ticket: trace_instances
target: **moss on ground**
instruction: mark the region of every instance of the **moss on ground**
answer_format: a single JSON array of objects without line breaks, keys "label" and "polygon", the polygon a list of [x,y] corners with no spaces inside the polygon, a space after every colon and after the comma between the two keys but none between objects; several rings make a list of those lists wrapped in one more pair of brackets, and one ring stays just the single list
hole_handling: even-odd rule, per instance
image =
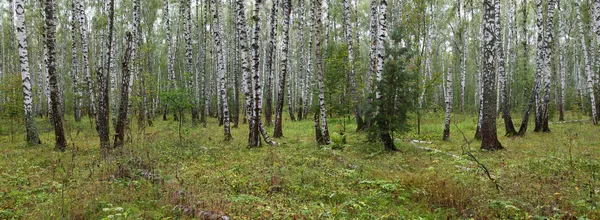
[{"label": "moss on ground", "polygon": [[[584,122],[551,125],[552,133],[528,133],[525,138],[499,138],[507,150],[496,152],[482,152],[478,150],[480,143],[472,140],[476,124],[476,117],[455,115],[450,142],[442,142],[443,115],[431,113],[422,119],[421,135],[413,132],[396,137],[400,152],[386,153],[377,143],[367,143],[365,133],[356,133],[350,119],[331,119],[330,124],[334,144],[330,146],[317,146],[314,140],[313,121],[284,122],[284,138],[275,140],[280,144],[276,147],[246,148],[247,128],[244,124],[232,130],[234,141],[223,142],[222,130],[213,118],[206,128],[184,124],[183,141],[179,142],[177,122],[154,120],[155,125],[140,133],[136,124],[129,135],[130,142],[107,161],[100,159],[97,136],[89,121],[65,123],[70,145],[66,153],[53,152],[53,133],[47,121],[38,120],[43,146],[24,146],[24,131],[10,135],[19,122],[2,121],[0,129],[0,218],[50,219],[64,217],[72,219],[98,219],[109,218],[126,219],[207,218],[223,215],[236,219],[394,219],[501,218],[507,219],[579,217],[593,219],[600,219],[598,207],[600,187],[599,177],[600,127]],[[463,154],[471,151],[490,171],[502,189],[498,191],[496,186],[470,158]],[[434,142],[420,145],[460,156],[455,158],[443,153],[421,150],[409,143],[411,139]],[[456,128],[461,129],[472,143],[468,146]],[[503,123],[498,120],[499,135],[503,130]],[[348,132],[340,134],[344,127]]]}]

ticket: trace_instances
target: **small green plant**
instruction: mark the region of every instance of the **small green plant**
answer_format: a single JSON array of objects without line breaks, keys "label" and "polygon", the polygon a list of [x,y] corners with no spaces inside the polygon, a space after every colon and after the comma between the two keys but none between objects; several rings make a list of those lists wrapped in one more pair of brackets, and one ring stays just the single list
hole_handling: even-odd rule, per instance
[{"label": "small green plant", "polygon": [[180,145],[183,141],[182,131],[183,121],[183,112],[192,108],[194,103],[193,98],[188,92],[183,89],[177,89],[167,92],[161,93],[161,97],[167,104],[170,110],[175,112],[181,117],[178,121],[178,130]]}]

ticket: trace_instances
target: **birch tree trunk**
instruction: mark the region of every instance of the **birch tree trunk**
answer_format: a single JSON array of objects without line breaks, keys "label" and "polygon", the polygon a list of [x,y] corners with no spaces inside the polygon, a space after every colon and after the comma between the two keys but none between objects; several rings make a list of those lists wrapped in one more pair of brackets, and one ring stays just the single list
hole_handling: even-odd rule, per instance
[{"label": "birch tree trunk", "polygon": [[[321,50],[322,36],[321,37],[322,19],[321,13],[322,7],[322,0],[316,0],[315,21],[316,28],[315,29],[315,35],[316,39],[315,46],[315,60],[316,66],[319,95],[320,118],[321,139],[316,141],[322,144],[329,145],[331,142],[328,129],[327,120],[327,114],[325,100],[324,79]],[[381,0],[384,2],[386,0]]]},{"label": "birch tree trunk", "polygon": [[496,96],[495,92],[496,84],[496,74],[494,62],[496,47],[497,33],[493,33],[499,30],[495,28],[495,16],[496,18],[495,8],[492,0],[484,0],[484,52],[483,99],[484,97],[483,106],[483,113],[481,129],[482,141],[481,149],[486,150],[498,150],[503,149],[497,137],[496,118],[497,114],[496,109]]},{"label": "birch tree trunk", "polygon": [[[164,0],[164,14],[163,18],[165,21],[167,48],[167,61],[168,81],[169,81],[168,85],[169,85],[168,89],[171,90],[175,89],[176,85],[174,65],[173,43],[172,42],[170,23],[169,8],[169,4],[168,0]],[[168,109],[167,105],[165,105],[163,115],[163,119],[166,120],[166,116],[168,112],[167,109]]]},{"label": "birch tree trunk", "polygon": [[[188,75],[188,90],[191,94],[195,94],[196,86],[194,72],[194,61],[192,48],[191,27],[192,18],[191,17],[191,9],[190,0],[182,0],[180,7],[184,8],[180,11],[183,11],[184,23],[184,36],[186,47],[185,46],[186,64],[186,68]],[[191,113],[192,115],[192,124],[196,125],[198,121],[198,113],[196,105],[192,105]]]},{"label": "birch tree trunk", "polygon": [[[523,72],[528,72],[529,52],[528,40],[527,27],[527,16],[528,14],[527,9],[528,5],[526,0],[522,1],[522,8],[521,10],[523,15],[521,27],[522,29],[522,42],[521,42],[523,49],[522,61],[523,67]],[[538,89],[538,85],[536,80],[532,87],[531,93],[529,98],[526,102],[526,106],[521,123],[517,136],[523,137],[526,133],[528,128],[528,124],[530,116],[534,103],[536,99],[536,95],[535,91],[539,90]]]},{"label": "birch tree trunk", "polygon": [[[286,86],[286,81],[288,69],[289,38],[290,26],[291,0],[283,0],[283,40],[281,60],[281,73],[280,77],[278,93],[277,98],[276,112],[274,132],[274,138],[279,138],[283,137],[282,127],[283,113],[283,109]],[[288,104],[292,105],[291,104],[291,100],[288,99]]]},{"label": "birch tree trunk", "polygon": [[597,117],[596,100],[594,88],[594,82],[592,68],[592,63],[588,55],[587,44],[585,40],[585,35],[583,27],[583,23],[581,19],[581,11],[579,2],[576,1],[577,15],[577,19],[579,26],[580,36],[584,59],[585,65],[585,75],[587,75],[587,87],[590,99],[592,112],[592,120],[594,125],[598,124]]},{"label": "birch tree trunk", "polygon": [[553,35],[554,31],[554,13],[556,1],[554,0],[549,0],[547,8],[548,12],[545,31],[544,44],[544,82],[544,92],[542,113],[541,117],[542,129],[543,132],[551,132],[548,125],[549,121],[549,112],[550,92],[551,74],[552,76],[551,69],[552,71],[551,64],[552,52],[554,43],[554,39]]},{"label": "birch tree trunk", "polygon": [[18,43],[19,58],[23,92],[25,117],[27,136],[27,142],[32,145],[41,144],[41,142],[38,133],[34,115],[32,110],[33,102],[32,85],[29,70],[29,66],[27,37],[27,33],[25,21],[25,6],[23,0],[15,0],[14,11],[15,9],[16,23],[16,32]]},{"label": "birch tree trunk", "polygon": [[213,30],[215,45],[217,53],[217,68],[219,80],[218,84],[219,86],[219,98],[221,101],[222,116],[224,128],[224,140],[229,141],[233,139],[231,133],[230,129],[229,112],[227,96],[226,71],[223,46],[222,47],[223,26],[221,22],[221,15],[219,5],[216,0],[212,0],[213,24],[214,28]]},{"label": "birch tree trunk", "polygon": [[[498,71],[500,82],[502,97],[501,101],[502,103],[502,114],[504,121],[506,133],[506,136],[512,136],[516,133],[510,112],[510,102],[509,98],[507,81],[506,66],[511,65],[505,61],[505,54],[502,45],[501,13],[500,8],[500,0],[496,0],[496,19],[497,33],[498,39],[496,43],[497,44],[498,66]],[[513,26],[511,16],[513,12],[512,10],[509,10],[509,26]],[[508,42],[513,37],[509,34]],[[508,43],[508,47],[510,51],[510,43]],[[510,27],[509,28],[509,32],[510,34]]]},{"label": "birch tree trunk", "polygon": [[45,37],[45,44],[47,49],[48,59],[48,64],[47,69],[49,82],[51,111],[53,124],[55,133],[55,151],[65,151],[67,143],[62,122],[62,114],[60,114],[60,103],[58,87],[58,75],[56,67],[56,28],[55,5],[55,0],[46,0],[45,3]]},{"label": "birch tree trunk", "polygon": [[535,108],[536,112],[535,117],[535,126],[534,131],[538,132],[542,131],[542,123],[543,107],[541,101],[541,94],[540,90],[543,83],[543,74],[545,62],[544,61],[545,56],[544,37],[543,7],[542,0],[538,0],[536,3],[537,13],[536,20],[537,32],[537,52],[536,56],[535,79],[535,83],[534,90],[536,107]]},{"label": "birch tree trunk", "polygon": [[245,107],[246,111],[245,114],[248,119],[249,131],[249,146],[254,147],[259,146],[260,138],[257,131],[253,130],[254,126],[254,119],[252,115],[253,113],[253,102],[251,73],[248,61],[247,30],[245,22],[244,0],[236,0],[237,10],[238,15],[237,18],[237,22],[236,26],[238,34],[241,51],[241,61],[242,75],[244,79],[243,91],[245,96]]},{"label": "birch tree trunk", "polygon": [[[378,40],[377,36],[378,32],[378,21],[377,17],[378,11],[377,4],[377,0],[371,0],[370,7],[371,5],[370,16],[370,28],[369,32],[370,42],[370,57],[369,70],[367,78],[368,80],[367,85],[367,89],[368,93],[373,93],[375,90],[375,82],[373,77],[375,76],[377,69],[378,62],[377,57],[377,50]],[[369,122],[368,120],[366,127],[369,127]],[[370,118],[366,116],[367,120]]]},{"label": "birch tree trunk", "polygon": [[[115,137],[114,144],[115,148],[119,148],[124,145],[125,129],[125,125],[127,122],[127,118],[129,102],[129,89],[130,85],[129,83],[131,75],[130,66],[130,62],[133,55],[135,53],[133,36],[128,30],[126,33],[126,41],[127,47],[125,51],[124,58],[122,66],[123,71],[122,76],[120,93],[121,93],[118,115],[116,127],[115,132],[116,132]],[[134,31],[136,26],[138,26],[134,24]]]},{"label": "birch tree trunk", "polygon": [[451,114],[453,102],[453,98],[452,79],[452,68],[450,67],[447,72],[446,81],[445,85],[446,83],[445,102],[445,109],[446,107],[445,114],[446,114],[445,119],[444,129],[443,136],[443,141],[449,141],[450,137]]},{"label": "birch tree trunk", "polygon": [[79,58],[77,52],[77,35],[76,37],[77,29],[77,20],[76,13],[77,15],[76,4],[76,0],[71,0],[71,25],[70,27],[72,44],[71,53],[72,64],[71,65],[71,74],[73,82],[73,103],[74,119],[77,123],[81,121],[81,103],[82,95],[80,86],[81,84],[79,77],[79,67],[78,60]]},{"label": "birch tree trunk", "polygon": [[94,87],[90,70],[89,61],[91,54],[89,50],[88,38],[87,27],[88,27],[84,3],[83,5],[83,0],[75,0],[77,4],[78,17],[82,49],[82,55],[85,74],[85,78],[88,89],[87,94],[89,96],[90,102],[89,104],[94,120],[96,120],[97,113]]},{"label": "birch tree trunk", "polygon": [[[559,121],[564,121],[564,113],[566,93],[566,79],[565,81],[566,76],[565,69],[567,68],[565,64],[565,56],[566,52],[565,49],[559,49],[560,59],[559,63],[560,85],[560,90],[561,88],[560,94],[558,110],[559,110]],[[564,8],[558,2],[558,9],[559,19],[558,17],[559,25],[559,33],[558,40],[562,37],[567,36],[563,26],[565,15]],[[564,43],[559,40],[557,48],[566,48],[569,44],[567,39],[564,39]]]},{"label": "birch tree trunk", "polygon": [[[270,36],[266,54],[265,53],[266,61],[266,68],[267,78],[265,96],[266,101],[265,112],[265,121],[267,126],[272,125],[273,105],[273,91],[274,71],[275,67],[274,63],[275,55],[275,51],[277,51],[276,41],[277,39],[277,23],[278,10],[279,6],[278,4],[279,0],[272,0],[272,5],[270,17],[270,28],[271,28],[269,36]],[[275,139],[277,136],[275,133]]]},{"label": "birch tree trunk", "polygon": [[109,125],[110,121],[109,96],[109,87],[110,67],[110,61],[112,58],[113,52],[113,45],[112,41],[114,26],[114,0],[109,0],[108,19],[108,35],[106,43],[106,46],[108,49],[106,53],[107,58],[105,61],[105,67],[98,73],[97,78],[99,99],[98,104],[97,127],[98,132],[100,140],[100,147],[103,158],[106,158],[110,152],[110,148]]},{"label": "birch tree trunk", "polygon": [[353,37],[352,32],[353,32],[351,23],[350,14],[350,7],[349,0],[343,0],[344,8],[344,17],[345,23],[346,29],[345,27],[346,32],[345,32],[348,50],[348,60],[350,67],[349,71],[348,76],[350,83],[350,96],[352,97],[353,109],[357,126],[357,131],[360,131],[364,129],[364,125],[361,114],[360,115],[359,103],[358,101],[359,99],[356,93],[356,82],[354,58]]}]

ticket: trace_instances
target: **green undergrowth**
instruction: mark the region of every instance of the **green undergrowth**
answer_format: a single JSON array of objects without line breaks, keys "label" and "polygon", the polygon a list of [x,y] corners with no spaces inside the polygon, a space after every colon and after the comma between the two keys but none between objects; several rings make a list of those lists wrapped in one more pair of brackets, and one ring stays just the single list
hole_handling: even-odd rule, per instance
[{"label": "green undergrowth", "polygon": [[[275,140],[279,145],[247,149],[247,124],[232,129],[234,141],[224,142],[222,132],[215,119],[210,119],[206,128],[185,123],[182,131],[183,140],[179,140],[177,122],[154,119],[154,126],[140,132],[135,123],[127,136],[130,140],[122,150],[115,151],[112,157],[106,160],[100,158],[97,135],[87,119],[77,123],[70,120],[65,123],[69,147],[66,153],[53,152],[53,131],[46,120],[38,119],[43,146],[25,146],[24,131],[14,128],[16,122],[3,121],[0,127],[0,219],[54,219],[63,217],[71,219],[208,219],[224,215],[234,219],[444,219],[448,218],[555,219],[574,217],[594,219],[600,218],[598,207],[600,186],[599,177],[600,129],[589,122],[551,124],[552,133],[529,133],[523,138],[502,137],[504,124],[498,119],[500,141],[507,149],[496,153],[478,151],[480,143],[472,138],[476,127],[476,116],[454,115],[450,142],[442,142],[443,116],[441,112],[427,114],[422,118],[421,134],[417,133],[415,117],[411,121],[414,125],[411,132],[396,137],[400,152],[385,152],[379,144],[366,142],[366,134],[356,131],[352,119],[334,118],[328,121],[334,144],[327,146],[316,146],[312,119],[296,122],[284,121],[284,138]],[[489,171],[494,183],[470,157],[464,155],[470,151]],[[433,141],[417,145],[439,150],[435,152],[416,148],[409,140]],[[463,131],[470,144],[466,144],[459,130]],[[581,119],[573,116],[567,120]]]}]

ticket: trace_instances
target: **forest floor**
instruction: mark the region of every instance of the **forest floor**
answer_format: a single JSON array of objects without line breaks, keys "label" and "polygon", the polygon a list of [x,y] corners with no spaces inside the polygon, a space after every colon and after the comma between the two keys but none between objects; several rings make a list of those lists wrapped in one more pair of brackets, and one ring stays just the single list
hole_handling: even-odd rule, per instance
[{"label": "forest floor", "polygon": [[[222,130],[212,118],[207,128],[184,125],[180,142],[177,122],[157,120],[141,134],[135,125],[129,135],[131,140],[118,155],[106,161],[100,159],[97,135],[87,119],[79,123],[65,122],[69,144],[68,152],[58,153],[53,151],[53,131],[46,120],[38,119],[43,146],[26,146],[21,125],[4,119],[0,125],[0,219],[22,218],[31,219],[115,219],[212,218],[225,215],[232,219],[393,219],[500,218],[504,219],[551,218],[580,218],[600,219],[600,159],[600,127],[591,125],[589,121],[550,125],[552,133],[528,133],[525,138],[499,137],[506,150],[496,152],[478,151],[480,143],[472,140],[476,125],[476,117],[454,115],[450,142],[441,142],[443,117],[442,113],[430,113],[422,119],[421,135],[415,131],[396,137],[400,152],[384,152],[380,145],[367,143],[365,133],[356,133],[351,119],[346,119],[346,136],[340,135],[344,122],[340,119],[328,120],[334,144],[329,146],[317,146],[314,140],[314,129],[312,120],[284,123],[284,138],[275,140],[279,143],[276,147],[247,148],[247,125],[240,123],[240,128],[232,129],[234,141],[222,142]],[[472,157],[466,156],[469,151],[490,172],[490,178]],[[498,128],[501,137],[505,126],[499,119]],[[467,145],[458,128],[473,142]],[[567,114],[567,120],[579,120],[583,118]],[[414,143],[409,140],[421,140],[433,143]],[[424,150],[418,146],[437,150]]]}]

